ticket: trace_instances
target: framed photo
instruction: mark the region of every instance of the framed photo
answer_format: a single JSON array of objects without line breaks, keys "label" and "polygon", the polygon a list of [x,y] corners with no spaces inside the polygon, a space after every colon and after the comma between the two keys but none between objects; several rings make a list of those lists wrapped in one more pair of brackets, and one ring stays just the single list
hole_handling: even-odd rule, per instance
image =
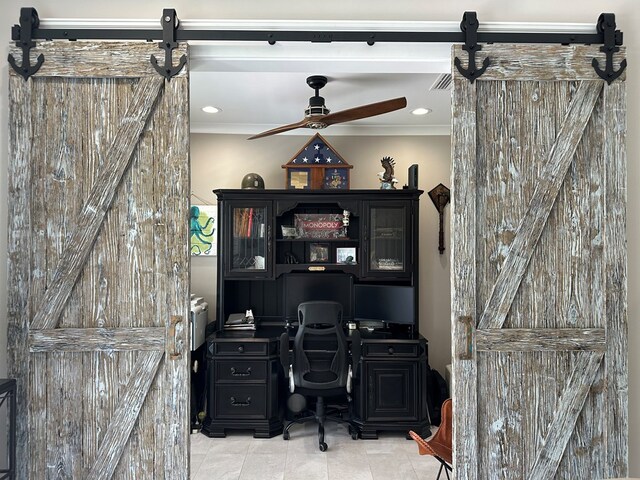
[{"label": "framed photo", "polygon": [[311,189],[311,168],[292,168],[287,170],[287,189]]},{"label": "framed photo", "polygon": [[348,189],[349,185],[349,169],[345,168],[325,168],[324,170],[323,189]]},{"label": "framed photo", "polygon": [[336,263],[341,264],[357,264],[356,257],[356,247],[336,247]]},{"label": "framed photo", "polygon": [[217,205],[191,205],[190,210],[190,251],[192,256],[215,256],[217,248]]},{"label": "framed photo", "polygon": [[329,262],[329,244],[323,243],[311,243],[309,247],[309,263],[325,263]]}]

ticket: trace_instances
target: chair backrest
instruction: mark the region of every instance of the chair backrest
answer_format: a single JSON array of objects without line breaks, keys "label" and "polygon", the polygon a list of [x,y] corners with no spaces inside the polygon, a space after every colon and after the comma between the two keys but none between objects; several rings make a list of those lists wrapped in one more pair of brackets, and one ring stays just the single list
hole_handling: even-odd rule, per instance
[{"label": "chair backrest", "polygon": [[301,303],[298,307],[298,313],[299,327],[294,342],[293,367],[293,382],[298,387],[317,390],[326,390],[345,387],[347,382],[348,370],[348,347],[342,324],[342,304],[332,301],[310,301]]},{"label": "chair backrest", "polygon": [[450,398],[443,402],[441,409],[441,423],[435,435],[427,442],[431,446],[438,456],[450,464],[452,463],[452,399]]}]

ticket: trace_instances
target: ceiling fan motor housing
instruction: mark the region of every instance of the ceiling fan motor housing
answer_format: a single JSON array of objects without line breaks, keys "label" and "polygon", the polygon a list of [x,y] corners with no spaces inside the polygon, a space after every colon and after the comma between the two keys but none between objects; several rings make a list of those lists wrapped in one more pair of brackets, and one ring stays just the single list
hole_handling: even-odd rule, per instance
[{"label": "ceiling fan motor housing", "polygon": [[[305,111],[305,116],[310,117],[316,115],[325,115],[331,112],[325,105],[325,99],[319,95],[319,90],[325,86],[328,80],[326,76],[315,75],[307,78],[307,83],[311,88],[315,90],[315,95],[309,99],[309,105]],[[312,127],[310,128],[325,128],[323,127]]]},{"label": "ceiling fan motor housing", "polygon": [[323,97],[319,96],[314,96],[309,98],[309,105],[305,111],[305,116],[308,117],[315,115],[325,115],[331,112],[325,105],[325,101]]}]

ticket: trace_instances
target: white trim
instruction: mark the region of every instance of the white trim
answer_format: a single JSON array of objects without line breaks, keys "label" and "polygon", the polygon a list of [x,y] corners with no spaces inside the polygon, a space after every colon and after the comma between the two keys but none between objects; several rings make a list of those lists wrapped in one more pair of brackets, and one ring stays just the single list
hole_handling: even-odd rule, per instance
[{"label": "white trim", "polygon": [[[207,29],[228,30],[261,30],[342,31],[388,31],[409,32],[414,31],[447,32],[460,30],[460,21],[367,21],[321,20],[194,20],[180,20],[181,28],[185,30]],[[579,23],[523,22],[483,22],[480,18],[479,32],[491,31],[498,33],[512,32],[549,33],[596,33],[595,24]],[[147,19],[85,19],[63,18],[41,18],[39,28],[102,28],[125,29],[160,29],[160,21]]]},{"label": "white trim", "polygon": [[[413,125],[401,126],[396,125],[392,126],[380,126],[347,124],[331,125],[329,134],[333,136],[450,136],[451,130],[451,125],[429,125],[417,126]],[[211,124],[196,122],[191,122],[190,127],[190,133],[224,134],[253,135],[263,131],[278,127],[280,125],[238,124]],[[316,131],[309,129],[301,128],[278,134],[280,135],[292,135],[309,136]],[[320,129],[319,132],[324,133]]]}]

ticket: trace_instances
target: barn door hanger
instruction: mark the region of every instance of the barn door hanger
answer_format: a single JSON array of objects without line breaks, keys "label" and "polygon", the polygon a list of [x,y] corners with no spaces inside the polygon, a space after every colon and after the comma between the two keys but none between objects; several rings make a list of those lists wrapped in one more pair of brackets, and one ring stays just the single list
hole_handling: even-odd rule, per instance
[{"label": "barn door hanger", "polygon": [[164,9],[161,21],[163,32],[163,38],[158,47],[165,50],[165,63],[163,67],[159,65],[155,55],[151,55],[150,62],[157,72],[169,80],[181,71],[187,61],[186,55],[182,55],[177,66],[173,67],[172,52],[178,45],[176,38],[176,33],[179,25],[179,21],[175,9]]},{"label": "barn door hanger", "polygon": [[599,63],[597,59],[593,57],[592,65],[597,74],[609,84],[619,77],[625,69],[627,65],[626,58],[621,61],[619,70],[614,71],[613,62],[613,54],[620,50],[617,45],[622,44],[622,33],[618,30],[616,30],[615,15],[611,13],[603,13],[598,17],[597,28],[598,33],[602,33],[604,37],[604,44],[600,49],[606,56],[606,63],[604,71],[599,67]]},{"label": "barn door hanger", "polygon": [[18,66],[16,61],[13,56],[9,53],[8,61],[12,68],[26,80],[32,75],[36,73],[44,62],[44,55],[40,54],[37,58],[36,63],[33,67],[30,63],[30,50],[36,45],[32,38],[34,29],[38,28],[39,24],[39,17],[35,8],[29,7],[21,8],[20,19],[20,26],[14,26],[14,32],[13,36],[16,37],[19,32],[19,40],[15,42],[17,47],[22,48],[22,65]]},{"label": "barn door hanger", "polygon": [[465,45],[462,46],[462,49],[468,52],[468,68],[464,69],[458,56],[454,59],[454,63],[461,75],[468,79],[473,83],[475,79],[482,75],[490,64],[490,59],[486,57],[481,68],[477,70],[475,59],[476,52],[480,51],[482,47],[477,42],[478,21],[476,12],[468,12],[464,12],[460,27],[465,36]]}]

